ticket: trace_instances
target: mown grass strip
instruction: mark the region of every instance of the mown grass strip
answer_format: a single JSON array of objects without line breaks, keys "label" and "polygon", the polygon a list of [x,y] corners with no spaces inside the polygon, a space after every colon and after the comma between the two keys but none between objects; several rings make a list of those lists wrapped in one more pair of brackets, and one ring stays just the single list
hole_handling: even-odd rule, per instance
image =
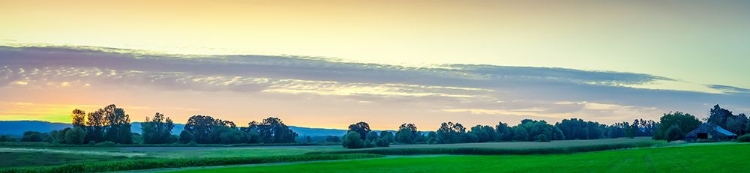
[{"label": "mown grass strip", "polygon": [[363,153],[387,155],[416,155],[439,154],[470,155],[522,155],[545,154],[564,154],[582,152],[599,151],[621,149],[631,148],[648,147],[656,145],[656,142],[635,142],[633,143],[609,144],[582,146],[561,147],[551,148],[536,148],[520,149],[498,148],[459,147],[453,148],[380,148],[372,149],[350,150],[316,152],[306,153],[310,155],[321,154],[344,154]]},{"label": "mown grass strip", "polygon": [[155,159],[97,162],[82,164],[70,164],[55,166],[51,166],[29,167],[1,169],[0,173],[67,173],[96,172],[121,171],[167,168],[195,167],[202,166],[214,166],[229,165],[252,164],[273,163],[290,162],[311,161],[328,160],[340,160],[355,159],[383,157],[383,155],[369,154],[318,154],[314,155],[277,156],[265,157],[239,157],[217,158],[196,158],[174,159]]}]

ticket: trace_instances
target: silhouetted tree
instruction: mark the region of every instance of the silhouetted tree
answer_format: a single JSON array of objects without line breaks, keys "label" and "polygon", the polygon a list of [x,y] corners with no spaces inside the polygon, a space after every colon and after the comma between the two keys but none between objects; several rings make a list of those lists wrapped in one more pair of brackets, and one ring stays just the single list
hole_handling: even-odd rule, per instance
[{"label": "silhouetted tree", "polygon": [[347,133],[352,132],[357,132],[360,136],[361,140],[366,140],[366,137],[367,135],[371,130],[369,126],[370,125],[365,122],[358,122],[358,123],[350,125]]},{"label": "silhouetted tree", "polygon": [[265,119],[259,123],[254,121],[249,123],[249,127],[245,130],[246,132],[253,131],[257,132],[260,136],[260,141],[267,143],[293,143],[298,134],[292,130],[286,125],[278,118],[270,117]]},{"label": "silhouetted tree", "polygon": [[168,138],[172,135],[172,131],[174,127],[174,123],[170,118],[163,115],[163,114],[156,112],[152,120],[148,118],[150,117],[146,117],[146,121],[141,124],[141,128],[144,141],[145,144],[162,144],[169,143]]}]

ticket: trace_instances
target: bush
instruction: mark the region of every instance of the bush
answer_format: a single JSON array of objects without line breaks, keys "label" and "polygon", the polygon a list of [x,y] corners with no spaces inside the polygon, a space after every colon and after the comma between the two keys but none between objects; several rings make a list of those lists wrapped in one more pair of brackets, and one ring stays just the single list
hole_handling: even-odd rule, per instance
[{"label": "bush", "polygon": [[667,141],[669,142],[678,140],[682,140],[686,137],[683,136],[685,135],[680,127],[679,127],[675,125],[675,126],[670,127],[666,132],[666,134],[665,136]]},{"label": "bush", "polygon": [[744,135],[740,136],[736,139],[740,142],[750,142],[750,134],[746,134]]},{"label": "bush", "polygon": [[64,139],[66,144],[83,144],[86,134],[84,130],[79,127],[76,127],[76,128],[69,130],[66,131],[64,135],[65,137]]},{"label": "bush", "polygon": [[1,136],[0,137],[0,142],[15,142],[18,140],[14,137],[9,135],[3,135]]},{"label": "bush", "polygon": [[344,136],[342,144],[344,148],[353,149],[359,148],[363,148],[365,147],[365,143],[361,138],[358,132],[350,132]]},{"label": "bush", "polygon": [[189,143],[194,142],[194,136],[191,132],[187,130],[183,130],[180,134],[179,141],[183,144],[185,144]]},{"label": "bush", "polygon": [[104,141],[106,142],[97,143],[96,146],[103,147],[116,147],[116,144],[114,142],[110,141]]},{"label": "bush", "polygon": [[550,141],[547,137],[546,135],[542,134],[538,135],[535,138],[536,141],[541,142],[550,142]]}]

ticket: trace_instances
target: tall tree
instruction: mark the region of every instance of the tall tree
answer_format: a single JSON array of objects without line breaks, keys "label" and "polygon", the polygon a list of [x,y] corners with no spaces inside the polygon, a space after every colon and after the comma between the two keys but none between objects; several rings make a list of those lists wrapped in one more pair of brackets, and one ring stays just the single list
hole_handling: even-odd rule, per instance
[{"label": "tall tree", "polygon": [[404,143],[409,144],[415,143],[415,137],[416,139],[418,133],[416,125],[409,123],[405,123],[401,125],[400,124],[399,129],[396,133],[396,142]]},{"label": "tall tree", "polygon": [[124,109],[115,107],[117,106],[113,104],[108,106],[103,109],[105,117],[105,138],[110,141],[117,143],[128,144],[132,143],[132,136],[130,120],[129,115],[125,113]]},{"label": "tall tree", "polygon": [[295,142],[295,138],[299,135],[286,125],[285,125],[281,119],[274,117],[268,117],[270,118],[263,119],[261,123],[254,121],[250,122],[248,128],[244,129],[245,132],[250,132],[250,131],[259,133],[260,141],[266,143],[290,143]]},{"label": "tall tree", "polygon": [[188,121],[185,125],[184,130],[186,130],[193,134],[196,142],[202,144],[207,144],[215,142],[211,140],[211,133],[216,127],[220,126],[219,121],[221,121],[210,116],[198,115],[194,115],[188,119]]},{"label": "tall tree", "polygon": [[149,119],[149,117],[146,117],[146,121],[141,124],[142,135],[144,139],[144,143],[149,144],[160,144],[169,143],[168,139],[171,135],[174,125],[173,121],[168,117],[167,117],[162,114],[157,112],[154,116],[153,119]]},{"label": "tall tree", "polygon": [[86,127],[85,129],[86,133],[85,141],[86,143],[93,142],[103,142],[105,141],[104,137],[104,133],[106,122],[104,112],[101,108],[100,110],[93,112],[89,112],[87,116]]},{"label": "tall tree", "polygon": [[371,130],[368,123],[364,122],[359,122],[355,124],[351,124],[348,129],[348,132],[357,132],[360,136],[361,140],[366,140],[366,137],[367,135]]},{"label": "tall tree", "polygon": [[85,111],[83,111],[79,109],[74,109],[71,116],[72,118],[72,123],[73,127],[79,127],[84,128],[85,126],[85,121],[86,115]]}]

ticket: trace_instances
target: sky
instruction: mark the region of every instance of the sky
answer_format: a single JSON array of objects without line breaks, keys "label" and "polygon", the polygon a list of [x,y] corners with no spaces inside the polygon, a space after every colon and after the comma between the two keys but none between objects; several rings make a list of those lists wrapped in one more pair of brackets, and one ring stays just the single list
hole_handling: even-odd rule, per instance
[{"label": "sky", "polygon": [[134,121],[141,121],[159,111],[181,123],[193,115],[208,115],[242,124],[271,116],[280,117],[286,124],[310,127],[345,128],[350,124],[365,120],[375,129],[395,129],[402,123],[413,123],[426,130],[438,129],[440,123],[450,121],[472,126],[476,124],[495,125],[499,120],[513,125],[526,118],[546,120],[552,122],[574,117],[608,124],[640,118],[657,120],[665,112],[682,111],[704,118],[711,106],[718,104],[736,112],[750,112],[750,82],[747,77],[750,51],[749,3],[745,1],[548,1],[394,1],[333,1],[86,1],[0,0],[0,120],[40,120],[56,122],[70,122],[69,114],[75,108],[92,111],[110,104],[124,108]]}]

